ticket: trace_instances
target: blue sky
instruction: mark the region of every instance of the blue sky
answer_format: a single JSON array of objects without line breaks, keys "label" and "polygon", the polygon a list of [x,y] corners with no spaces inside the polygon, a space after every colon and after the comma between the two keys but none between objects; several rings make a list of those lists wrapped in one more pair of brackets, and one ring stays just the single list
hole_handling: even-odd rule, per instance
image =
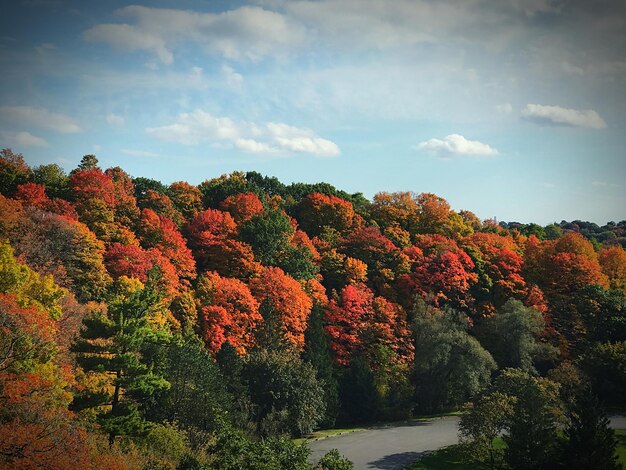
[{"label": "blue sky", "polygon": [[554,221],[580,219],[602,222],[626,219],[626,5],[621,1],[545,0],[434,0],[202,1],[104,2],[29,0],[3,5],[0,17],[0,145],[22,153],[31,166],[53,162],[72,170],[84,154],[96,153],[103,167],[119,165],[135,176],[148,176],[167,183],[183,179],[195,184],[234,170],[255,170],[287,182],[327,182],[350,192],[363,192],[368,198],[381,191],[433,192],[447,199],[455,210],[470,209],[482,218],[547,224]]}]

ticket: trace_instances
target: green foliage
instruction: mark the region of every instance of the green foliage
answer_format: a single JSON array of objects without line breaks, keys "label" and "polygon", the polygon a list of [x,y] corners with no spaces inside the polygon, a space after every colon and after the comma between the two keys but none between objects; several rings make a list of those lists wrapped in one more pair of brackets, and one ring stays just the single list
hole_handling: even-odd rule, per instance
[{"label": "green foliage", "polygon": [[495,391],[505,394],[516,398],[512,413],[507,424],[507,429],[504,439],[507,446],[504,457],[507,464],[513,469],[545,469],[554,468],[558,460],[558,438],[557,429],[562,417],[562,413],[557,384],[546,379],[534,377],[520,369],[506,369],[495,383]]},{"label": "green foliage", "polygon": [[614,431],[609,427],[609,421],[597,398],[588,387],[583,387],[575,398],[574,402],[569,405],[567,415],[569,423],[564,432],[566,440],[562,448],[562,455],[561,464],[563,469],[582,470],[615,470],[623,468],[618,462],[615,453],[617,442]]},{"label": "green foliage", "polygon": [[249,244],[252,248],[256,259],[266,265],[274,265],[280,253],[285,252],[289,247],[289,240],[293,234],[294,230],[290,223],[288,218],[279,210],[266,210],[265,212],[256,215],[246,222],[241,225],[239,229],[239,236],[241,240]]},{"label": "green foliage", "polygon": [[[165,349],[161,369],[164,377],[170,384],[154,397],[146,415],[151,421],[166,421],[179,423],[179,427],[187,431],[191,437],[214,431],[230,420],[234,406],[232,396],[226,391],[226,383],[215,361],[206,350],[199,338],[192,336],[176,336],[161,348]],[[200,443],[193,441],[192,444],[195,449]]]},{"label": "green foliage", "polygon": [[412,326],[414,335],[415,355],[413,378],[415,385],[415,396],[417,409],[423,413],[439,412],[448,407],[458,406],[486,387],[489,383],[492,371],[497,367],[491,355],[482,347],[478,341],[467,333],[467,319],[461,314],[452,310],[443,311],[426,308],[424,304],[418,304]]},{"label": "green foliage", "polygon": [[272,437],[256,441],[245,437],[242,432],[231,428],[227,428],[218,433],[215,443],[210,449],[214,456],[210,467],[216,470],[309,470],[308,458],[310,451],[304,444],[296,444],[290,439],[286,437]]},{"label": "green foliage", "polygon": [[308,363],[302,361],[297,354],[287,351],[260,350],[252,352],[245,360],[242,375],[247,386],[251,400],[255,407],[254,417],[261,432],[266,435],[288,433],[301,436],[311,433],[324,416],[325,408],[323,389],[315,374],[313,367]]},{"label": "green foliage", "polygon": [[516,397],[494,391],[477,396],[474,401],[466,404],[459,425],[459,431],[468,460],[478,462],[488,460],[491,470],[500,465],[503,453],[501,449],[496,449],[494,443],[497,436],[506,428],[514,407]]},{"label": "green foliage", "polygon": [[323,456],[315,467],[315,470],[352,470],[354,467],[352,462],[348,459],[340,454],[337,449],[332,449]]},{"label": "green foliage", "polygon": [[46,194],[50,197],[54,197],[67,198],[69,195],[69,180],[63,169],[58,164],[46,164],[34,168],[33,173],[33,182],[45,186],[46,190]]},{"label": "green foliage", "polygon": [[580,367],[586,372],[589,377],[595,392],[600,398],[604,402],[611,405],[623,405],[625,400],[624,393],[626,389],[626,341],[612,343],[598,343],[589,348],[580,360]]},{"label": "green foliage", "polygon": [[[107,314],[97,314],[85,320],[85,327],[81,332],[81,338],[74,346],[78,362],[86,372],[107,373],[109,384],[113,389],[112,394],[105,389],[95,390],[95,395],[88,390],[76,397],[74,407],[79,408],[98,406],[104,407],[104,411],[99,413],[98,420],[101,426],[109,435],[109,441],[112,446],[116,436],[145,434],[149,427],[143,415],[142,410],[152,397],[168,389],[171,384],[157,371],[147,352],[154,343],[165,343],[170,337],[166,331],[157,329],[152,323],[162,309],[162,300],[159,293],[155,289],[156,273],[152,272],[147,284],[127,293],[120,293],[110,299]],[[93,397],[101,398],[94,403]]]},{"label": "green foliage", "polygon": [[314,307],[308,319],[308,325],[305,334],[305,347],[302,356],[304,360],[308,362],[314,367],[318,381],[323,384],[325,408],[325,413],[324,418],[319,422],[320,426],[325,428],[334,426],[339,412],[339,387],[337,375],[329,347],[328,340],[324,332],[323,310],[319,307]]},{"label": "green foliage", "polygon": [[518,300],[510,299],[491,317],[481,320],[473,330],[475,335],[480,342],[491,354],[500,368],[519,368],[529,371],[534,371],[533,360],[542,350],[537,339],[544,327],[543,316],[538,312],[525,306]]},{"label": "green foliage", "polygon": [[378,405],[378,398],[376,389],[375,378],[365,359],[360,356],[356,356],[352,360],[347,370],[343,373],[340,383],[340,400],[342,408],[342,414],[341,418],[342,422],[351,423],[369,423],[373,422],[376,416]]}]

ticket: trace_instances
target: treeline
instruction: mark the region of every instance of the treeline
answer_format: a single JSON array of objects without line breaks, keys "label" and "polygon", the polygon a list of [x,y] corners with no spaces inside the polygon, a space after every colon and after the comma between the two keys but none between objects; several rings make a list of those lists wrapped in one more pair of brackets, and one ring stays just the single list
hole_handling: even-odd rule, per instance
[{"label": "treeline", "polygon": [[[194,186],[181,181],[168,185],[146,178],[133,178],[118,167],[101,170],[96,157],[88,154],[69,175],[54,163],[30,169],[21,156],[5,149],[0,156],[0,447],[3,465],[29,468],[178,468],[183,469],[308,468],[308,450],[289,439],[323,427],[405,419],[416,413],[431,413],[453,409],[490,390],[505,370],[513,369],[536,379],[548,376],[564,391],[573,378],[590,385],[604,405],[623,406],[626,383],[626,253],[619,243],[625,223],[613,224],[615,237],[588,241],[581,230],[552,226],[534,230],[482,221],[469,211],[453,211],[443,198],[427,193],[378,193],[371,202],[359,194],[347,194],[325,183],[285,185],[255,172],[226,174]],[[347,463],[334,453],[326,458],[322,468],[346,468]]]}]

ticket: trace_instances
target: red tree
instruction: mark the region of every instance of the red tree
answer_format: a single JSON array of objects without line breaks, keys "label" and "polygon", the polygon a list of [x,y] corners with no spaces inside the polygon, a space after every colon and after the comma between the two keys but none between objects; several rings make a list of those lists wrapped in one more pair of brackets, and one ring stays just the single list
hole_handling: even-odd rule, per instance
[{"label": "red tree", "polygon": [[197,296],[200,306],[199,322],[202,335],[210,351],[216,353],[225,341],[229,341],[237,350],[242,355],[255,344],[254,333],[258,325],[263,321],[258,309],[258,303],[244,283],[236,279],[222,277],[215,272],[208,272],[199,279],[197,289]]},{"label": "red tree", "polygon": [[230,196],[219,204],[219,208],[224,211],[229,212],[238,225],[251,219],[254,215],[262,213],[264,209],[260,200],[256,194],[252,193],[243,193]]}]

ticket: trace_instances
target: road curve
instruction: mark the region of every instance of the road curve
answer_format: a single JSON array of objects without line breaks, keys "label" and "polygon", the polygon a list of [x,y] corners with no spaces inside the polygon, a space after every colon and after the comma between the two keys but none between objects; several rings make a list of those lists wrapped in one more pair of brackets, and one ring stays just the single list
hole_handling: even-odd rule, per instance
[{"label": "road curve", "polygon": [[[458,429],[459,417],[449,416],[422,421],[414,421],[404,424],[377,428],[373,428],[315,441],[309,443],[312,452],[310,461],[316,464],[324,454],[334,448],[353,462],[355,470],[368,470],[372,469],[391,470],[400,470],[426,453],[458,442]],[[613,414],[610,418],[610,426],[615,429],[626,429],[626,416]]]},{"label": "road curve", "polygon": [[458,426],[459,418],[455,416],[450,416],[421,421],[414,421],[399,425],[367,429],[308,443],[312,451],[311,462],[317,463],[324,454],[334,448],[353,462],[355,470],[368,470],[372,469],[393,470],[399,470],[416,460],[426,452],[458,443]]}]

